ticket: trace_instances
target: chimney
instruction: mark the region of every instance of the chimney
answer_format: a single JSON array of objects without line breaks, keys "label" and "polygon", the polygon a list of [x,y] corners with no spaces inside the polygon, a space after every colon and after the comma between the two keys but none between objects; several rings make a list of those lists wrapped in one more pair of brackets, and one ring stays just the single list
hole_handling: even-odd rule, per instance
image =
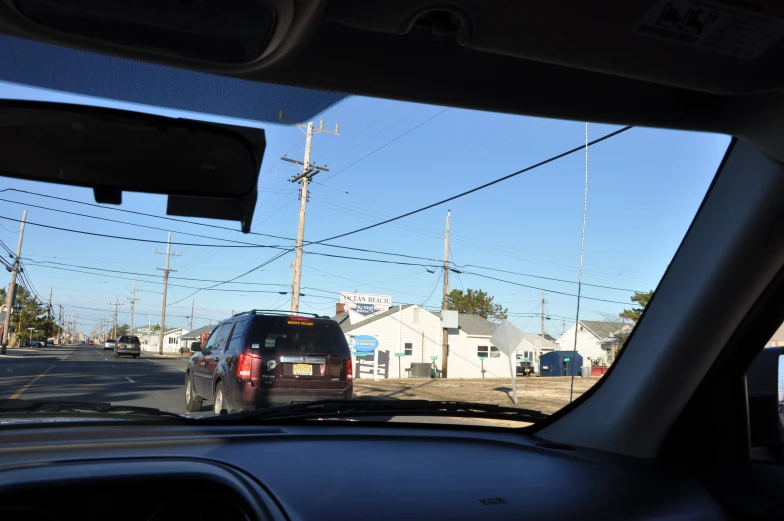
[{"label": "chimney", "polygon": [[345,304],[343,303],[336,303],[336,316],[344,313],[345,311]]}]

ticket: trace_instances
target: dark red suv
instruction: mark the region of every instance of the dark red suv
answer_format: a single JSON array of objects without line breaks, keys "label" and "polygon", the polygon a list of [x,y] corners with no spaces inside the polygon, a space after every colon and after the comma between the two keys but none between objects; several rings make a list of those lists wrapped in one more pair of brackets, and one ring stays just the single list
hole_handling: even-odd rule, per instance
[{"label": "dark red suv", "polygon": [[190,358],[185,377],[185,398],[187,411],[200,411],[204,399],[213,400],[213,411],[218,414],[222,408],[232,412],[273,406],[288,405],[293,402],[340,398],[351,399],[353,395],[353,372],[349,347],[337,322],[326,317],[285,314],[280,312],[254,310],[237,314],[222,322],[215,328],[204,346],[195,341],[190,348],[197,352]]}]

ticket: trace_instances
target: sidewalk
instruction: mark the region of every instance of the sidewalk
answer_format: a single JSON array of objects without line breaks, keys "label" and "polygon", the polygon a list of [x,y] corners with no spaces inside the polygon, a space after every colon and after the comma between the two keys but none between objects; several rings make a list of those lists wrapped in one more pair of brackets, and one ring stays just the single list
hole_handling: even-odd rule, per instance
[{"label": "sidewalk", "polygon": [[143,357],[146,356],[160,358],[183,359],[189,359],[192,353],[183,354],[173,353],[168,353],[160,354],[155,351],[150,351],[142,350],[141,354]]}]

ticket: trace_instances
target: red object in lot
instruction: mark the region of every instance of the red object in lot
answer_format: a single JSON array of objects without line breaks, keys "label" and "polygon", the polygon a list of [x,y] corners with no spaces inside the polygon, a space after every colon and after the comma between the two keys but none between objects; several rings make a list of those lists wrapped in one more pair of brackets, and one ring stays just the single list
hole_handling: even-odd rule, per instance
[{"label": "red object in lot", "polygon": [[608,366],[593,366],[591,369],[591,376],[601,376],[606,373],[609,368]]},{"label": "red object in lot", "polygon": [[211,336],[211,332],[202,332],[201,334],[201,338],[200,343],[202,346],[206,345],[207,339],[208,341],[210,334]]},{"label": "red object in lot", "polygon": [[88,345],[94,345],[94,342],[92,341],[88,341]]}]

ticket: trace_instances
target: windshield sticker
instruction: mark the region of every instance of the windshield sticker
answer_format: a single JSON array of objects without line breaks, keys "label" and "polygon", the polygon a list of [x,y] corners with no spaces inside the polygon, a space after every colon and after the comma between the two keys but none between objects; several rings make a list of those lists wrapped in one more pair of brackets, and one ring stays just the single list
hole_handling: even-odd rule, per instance
[{"label": "windshield sticker", "polygon": [[257,343],[255,343],[251,345],[251,348],[254,349],[259,349],[260,345]]}]

